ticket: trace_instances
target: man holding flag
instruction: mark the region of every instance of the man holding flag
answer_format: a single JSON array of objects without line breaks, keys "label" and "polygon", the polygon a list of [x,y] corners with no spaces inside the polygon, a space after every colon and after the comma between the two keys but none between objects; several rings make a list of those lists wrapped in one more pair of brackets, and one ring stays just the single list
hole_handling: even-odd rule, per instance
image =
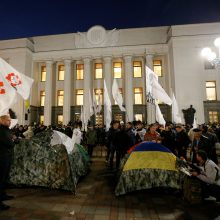
[{"label": "man holding flag", "polygon": [[0,172],[1,170],[0,179],[0,211],[9,209],[10,207],[2,202],[2,201],[7,200],[13,198],[13,196],[11,196],[7,195],[5,191],[7,179],[10,171],[10,165],[12,160],[12,156],[14,144],[14,140],[9,128],[11,123],[11,119],[9,115],[5,115],[0,117]]},{"label": "man holding flag", "polygon": [[9,206],[4,204],[2,201],[7,200],[13,198],[13,196],[10,196],[5,193],[5,189],[6,183],[10,170],[10,164],[11,164],[13,148],[15,143],[14,142],[15,139],[10,132],[11,119],[9,115],[9,108],[16,103],[17,99],[17,94],[21,95],[26,101],[30,95],[30,91],[33,81],[34,80],[30,78],[21,73],[16,70],[0,57],[0,210],[6,210],[10,208]]}]

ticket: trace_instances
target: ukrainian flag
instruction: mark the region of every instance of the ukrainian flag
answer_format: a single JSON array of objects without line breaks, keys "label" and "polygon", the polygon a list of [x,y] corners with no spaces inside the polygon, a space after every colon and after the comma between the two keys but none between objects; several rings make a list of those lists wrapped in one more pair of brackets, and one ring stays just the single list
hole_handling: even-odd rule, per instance
[{"label": "ukrainian flag", "polygon": [[129,157],[124,166],[123,171],[133,170],[140,169],[159,169],[164,170],[177,171],[176,166],[176,157],[169,149],[162,145],[157,143],[151,142],[142,142],[134,147],[129,153],[130,153]]}]

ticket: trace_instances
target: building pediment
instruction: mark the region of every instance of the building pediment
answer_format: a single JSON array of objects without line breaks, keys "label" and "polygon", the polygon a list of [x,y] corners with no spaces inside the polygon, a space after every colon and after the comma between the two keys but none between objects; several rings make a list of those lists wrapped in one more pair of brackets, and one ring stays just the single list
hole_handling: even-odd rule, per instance
[{"label": "building pediment", "polygon": [[76,48],[88,48],[101,47],[116,46],[117,43],[119,38],[119,30],[114,29],[112,30],[107,31],[104,27],[97,25],[92,27],[85,33],[83,33],[79,32],[75,34],[75,44]]}]

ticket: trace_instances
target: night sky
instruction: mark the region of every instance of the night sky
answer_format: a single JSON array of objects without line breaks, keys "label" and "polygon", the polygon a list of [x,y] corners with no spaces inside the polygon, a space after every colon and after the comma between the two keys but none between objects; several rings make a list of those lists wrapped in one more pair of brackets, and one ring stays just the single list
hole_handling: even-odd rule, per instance
[{"label": "night sky", "polygon": [[160,26],[182,24],[202,23],[211,22],[220,22],[220,0],[211,0],[203,2],[202,0],[150,0],[152,1],[144,0],[138,0],[134,1],[130,0],[117,0],[108,1],[94,0],[79,0],[45,1],[41,0],[29,1],[13,1],[8,0],[6,1],[1,1],[0,8],[0,39],[10,39],[35,36],[78,32],[84,32],[94,25],[101,25],[107,29],[118,28],[116,29],[141,27]]}]

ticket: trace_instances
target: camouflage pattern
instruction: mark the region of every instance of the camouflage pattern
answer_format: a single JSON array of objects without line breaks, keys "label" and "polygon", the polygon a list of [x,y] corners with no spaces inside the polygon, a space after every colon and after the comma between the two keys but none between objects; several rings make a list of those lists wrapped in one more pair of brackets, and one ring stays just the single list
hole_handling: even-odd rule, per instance
[{"label": "camouflage pattern", "polygon": [[66,148],[63,144],[59,144],[52,147],[51,148],[50,143],[53,131],[48,131],[39,133],[30,140],[22,139],[19,144],[15,146],[14,151],[14,155],[10,175],[9,182],[15,185],[21,185],[40,186],[47,187],[55,189],[62,189],[71,191],[75,192],[77,183],[80,177],[86,174],[89,168],[89,158],[86,152],[81,145],[76,145],[71,153],[67,154]]},{"label": "camouflage pattern", "polygon": [[117,196],[125,194],[128,192],[136,191],[137,190],[148,189],[156,187],[166,187],[179,189],[182,188],[182,175],[180,172],[174,171],[165,170],[157,169],[139,169],[133,170],[123,171],[124,164],[125,164],[129,156],[130,155],[126,155],[124,159],[122,161],[120,166],[120,170],[118,174],[118,181],[115,190],[115,195]]}]

